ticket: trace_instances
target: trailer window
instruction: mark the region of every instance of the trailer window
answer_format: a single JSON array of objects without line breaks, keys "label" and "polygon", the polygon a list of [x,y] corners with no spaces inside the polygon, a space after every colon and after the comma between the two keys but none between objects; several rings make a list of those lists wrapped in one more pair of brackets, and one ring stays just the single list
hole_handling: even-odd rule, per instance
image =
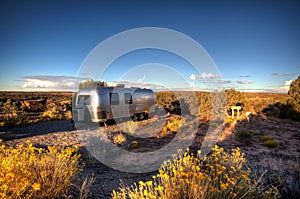
[{"label": "trailer window", "polygon": [[119,105],[119,94],[117,93],[110,93],[110,104],[113,105]]},{"label": "trailer window", "polygon": [[132,94],[130,93],[124,93],[124,96],[125,104],[132,104]]},{"label": "trailer window", "polygon": [[89,95],[79,95],[78,97],[77,104],[80,105],[90,105],[91,103],[91,96]]}]

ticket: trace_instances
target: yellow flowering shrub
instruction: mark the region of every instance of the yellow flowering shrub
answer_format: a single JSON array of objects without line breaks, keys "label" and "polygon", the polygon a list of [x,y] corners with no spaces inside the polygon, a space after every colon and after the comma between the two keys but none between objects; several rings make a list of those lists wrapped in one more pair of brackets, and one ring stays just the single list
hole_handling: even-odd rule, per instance
[{"label": "yellow flowering shrub", "polygon": [[64,115],[59,111],[57,106],[53,106],[52,108],[49,108],[42,113],[42,117],[46,120],[59,120],[63,119]]},{"label": "yellow flowering shrub", "polygon": [[66,197],[72,186],[73,186],[72,181],[74,177],[82,168],[78,161],[80,156],[77,152],[77,147],[68,147],[64,148],[55,146],[48,146],[46,149],[34,147],[28,140],[25,145],[21,144],[14,148],[1,145],[1,139],[0,142],[0,199],[31,198],[59,198]]},{"label": "yellow flowering shrub", "polygon": [[277,189],[273,187],[267,190],[262,189],[262,183],[250,180],[250,169],[245,167],[246,160],[239,148],[233,150],[229,153],[225,152],[223,148],[216,146],[212,149],[212,155],[202,156],[199,150],[196,157],[188,152],[179,151],[178,155],[174,156],[173,162],[169,161],[165,162],[159,170],[157,175],[153,176],[153,181],[140,182],[129,187],[122,184],[118,192],[114,190],[112,194],[113,199],[125,198],[138,199],[171,199],[196,199],[235,198],[275,198],[277,194]]},{"label": "yellow flowering shrub", "polygon": [[162,129],[162,133],[164,133],[164,134],[169,132],[176,133],[174,132],[178,132],[179,129],[182,125],[182,121],[179,119],[176,118],[172,120],[168,120],[166,124]]},{"label": "yellow flowering shrub", "polygon": [[68,111],[64,112],[65,119],[67,120],[71,120],[72,118],[72,111],[70,110],[66,110]]}]

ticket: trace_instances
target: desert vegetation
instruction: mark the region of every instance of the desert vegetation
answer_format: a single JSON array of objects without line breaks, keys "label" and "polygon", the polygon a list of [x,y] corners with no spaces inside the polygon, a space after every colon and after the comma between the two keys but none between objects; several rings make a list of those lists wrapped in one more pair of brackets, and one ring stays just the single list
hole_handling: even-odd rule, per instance
[{"label": "desert vegetation", "polygon": [[[124,121],[118,126],[109,123],[104,129],[115,145],[129,151],[137,152],[152,151],[170,142],[181,128],[190,129],[189,125],[197,128],[197,135],[191,148],[184,151],[179,150],[172,160],[166,161],[159,170],[151,174],[150,179],[144,176],[134,183],[123,183],[119,185],[110,187],[105,191],[108,197],[115,198],[277,198],[298,198],[300,194],[299,167],[299,132],[300,126],[297,122],[299,114],[300,76],[292,82],[288,94],[263,93],[244,93],[231,89],[225,90],[226,106],[223,131],[217,143],[221,147],[215,146],[209,154],[203,155],[198,151],[209,127],[218,126],[211,117],[213,104],[223,102],[211,100],[219,93],[195,92],[195,96],[189,96],[185,91],[175,92],[155,92],[157,104],[164,108],[167,115],[163,117],[163,126],[157,134],[146,133],[145,135],[151,134],[151,138],[141,138],[135,137],[135,132],[142,127],[150,127],[146,130],[151,132],[151,125],[159,124],[159,116],[140,121]],[[14,127],[22,128],[29,124],[38,123],[50,123],[54,121],[68,120],[72,118],[71,105],[72,93],[13,93],[0,93],[1,130],[0,135],[5,140],[0,143],[0,198],[87,198],[93,181],[102,181],[101,177],[88,179],[81,175],[82,171],[88,168],[92,174],[100,165],[86,153],[76,147],[79,140],[73,142],[63,141],[68,145],[56,144],[43,144],[50,139],[55,143],[62,132],[48,133],[46,138],[42,135],[36,136],[31,133],[29,137],[33,142],[15,139],[13,133]],[[23,99],[48,99],[44,109],[37,111],[26,108],[19,102]],[[199,114],[198,123],[189,124],[189,119],[183,109]],[[242,106],[240,119],[231,118],[231,106]],[[68,134],[74,134],[73,127],[63,134],[68,139],[75,139]],[[92,193],[101,192],[105,182],[95,188]],[[246,110],[252,114],[253,118],[247,122],[245,115]],[[119,173],[116,178],[110,177],[109,181],[122,179]],[[222,110],[215,110],[217,116],[221,116]],[[110,169],[104,167],[104,171],[98,171],[101,175]],[[81,86],[96,85],[92,82]],[[131,174],[123,174],[127,180]],[[267,175],[263,174],[260,170],[266,171]]]},{"label": "desert vegetation", "polygon": [[264,143],[264,145],[269,148],[274,148],[278,149],[279,145],[279,143],[274,140],[275,139],[270,136],[266,135],[265,135],[261,137],[260,136],[260,140]]},{"label": "desert vegetation", "polygon": [[[42,121],[72,119],[72,93],[60,92],[42,92],[38,93],[22,92],[0,92],[0,126],[20,126],[34,123]],[[270,112],[282,118],[287,118],[296,119],[298,112],[299,97],[297,93],[299,89],[299,80],[295,80],[290,89],[289,95],[273,94],[269,94],[245,93],[237,91],[234,89],[228,89],[224,91],[225,95],[220,98],[226,98],[226,114],[230,115],[231,111],[230,107],[233,106],[238,105],[242,106],[242,111],[262,112],[263,111],[267,112],[275,107],[278,113]],[[211,99],[218,99],[215,92],[195,92],[193,97],[187,92],[181,91],[179,92],[166,91],[162,92],[155,92],[157,104],[163,106],[167,113],[180,115],[183,109],[199,113],[200,119],[210,119],[212,112],[212,105],[223,103],[220,101],[212,102]],[[88,80],[79,84],[79,88],[83,88],[89,86],[106,86],[107,82]],[[44,106],[34,105],[36,106],[26,106],[21,102],[25,100],[37,100],[35,101],[44,100],[47,102]],[[221,112],[224,110],[218,110]]]},{"label": "desert vegetation", "polygon": [[239,148],[233,149],[228,153],[222,148],[215,146],[212,150],[211,154],[207,156],[202,156],[200,151],[195,155],[190,153],[188,148],[186,152],[179,150],[178,154],[174,156],[173,160],[166,161],[159,170],[157,175],[154,175],[152,180],[145,182],[141,181],[130,186],[122,184],[119,191],[113,191],[112,198],[117,199],[135,198],[138,199],[142,198],[147,199],[160,198],[164,199],[175,198],[173,199],[182,198],[196,199],[209,198],[275,198],[277,195],[277,189],[274,187],[270,187],[264,183],[263,179],[258,176],[251,176],[251,170],[245,166],[247,161]]},{"label": "desert vegetation", "polygon": [[244,130],[236,133],[238,134],[236,136],[238,141],[242,143],[243,144],[247,145],[251,145],[252,144],[252,140],[251,139],[253,135],[254,134],[250,131],[246,131]]},{"label": "desert vegetation", "polygon": [[[236,105],[247,106],[248,103],[244,94],[244,93],[237,91],[234,89],[228,89],[220,93],[216,92],[198,92],[200,91],[195,92],[196,100],[193,96],[189,97],[185,97],[190,93],[186,92],[177,92],[175,93],[170,91],[168,92],[156,92],[156,103],[164,107],[166,111],[175,114],[181,114],[181,106],[192,106],[190,108],[197,108],[197,111],[199,114],[200,119],[210,119],[212,112],[212,104],[222,107],[222,100],[225,96],[226,100],[226,113],[231,115],[231,111],[230,107]],[[221,101],[215,101],[219,99]],[[215,115],[219,115],[216,112]],[[210,100],[215,100],[213,102]]]},{"label": "desert vegetation", "polygon": [[94,86],[107,86],[107,83],[103,81],[96,81],[91,79],[83,82],[80,82],[78,88],[81,89],[85,87]]},{"label": "desert vegetation", "polygon": [[14,148],[3,145],[0,141],[0,190],[0,198],[10,199],[25,198],[69,198],[71,194],[75,192],[79,196],[84,196],[83,192],[88,192],[88,187],[85,182],[82,187],[77,189],[81,185],[75,184],[75,183],[84,165],[80,160],[80,154],[78,154],[76,146],[72,147],[50,146],[43,148],[34,147],[29,141]]},{"label": "desert vegetation", "polygon": [[35,93],[27,92],[0,92],[0,126],[12,127],[17,126],[21,126],[35,123],[43,121],[72,119],[71,105],[72,93],[62,92],[39,92]]},{"label": "desert vegetation", "polygon": [[282,118],[288,118],[294,120],[300,121],[300,75],[296,80],[292,81],[292,82],[289,89],[288,94],[287,102],[285,103],[281,103],[278,105],[280,109],[280,115],[278,115]]}]

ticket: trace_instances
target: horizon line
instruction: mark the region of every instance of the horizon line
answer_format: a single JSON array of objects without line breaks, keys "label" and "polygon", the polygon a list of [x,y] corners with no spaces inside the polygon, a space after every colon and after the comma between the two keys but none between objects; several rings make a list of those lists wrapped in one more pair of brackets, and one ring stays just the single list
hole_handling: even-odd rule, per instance
[{"label": "horizon line", "polygon": [[[64,92],[75,93],[78,91],[70,90],[0,90],[0,92],[24,92],[22,93],[31,92]],[[164,89],[150,89],[153,90],[155,92],[163,92],[174,91],[191,92],[213,92],[213,90],[204,90],[199,89],[195,90],[191,89],[184,89],[176,88],[174,89],[168,89],[170,90]],[[277,91],[271,90],[269,91],[261,89],[252,90],[246,89],[245,90],[241,89],[237,89],[233,88],[234,89],[237,91],[247,93],[269,93],[284,94],[288,94],[288,91],[284,92]],[[227,88],[223,90],[229,90],[232,88]],[[141,87],[139,88],[144,88],[142,87]]]}]

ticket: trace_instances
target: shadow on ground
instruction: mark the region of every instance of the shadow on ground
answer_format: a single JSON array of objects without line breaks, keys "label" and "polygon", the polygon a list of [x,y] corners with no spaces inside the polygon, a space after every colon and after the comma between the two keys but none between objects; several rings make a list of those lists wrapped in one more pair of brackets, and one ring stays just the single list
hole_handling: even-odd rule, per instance
[{"label": "shadow on ground", "polygon": [[75,130],[74,123],[71,122],[71,120],[56,120],[58,121],[54,121],[40,122],[35,124],[18,127],[6,128],[8,127],[0,127],[0,138],[4,141],[8,141],[20,139],[25,138],[29,138],[34,136],[43,135],[59,132],[66,131],[70,131]]}]

